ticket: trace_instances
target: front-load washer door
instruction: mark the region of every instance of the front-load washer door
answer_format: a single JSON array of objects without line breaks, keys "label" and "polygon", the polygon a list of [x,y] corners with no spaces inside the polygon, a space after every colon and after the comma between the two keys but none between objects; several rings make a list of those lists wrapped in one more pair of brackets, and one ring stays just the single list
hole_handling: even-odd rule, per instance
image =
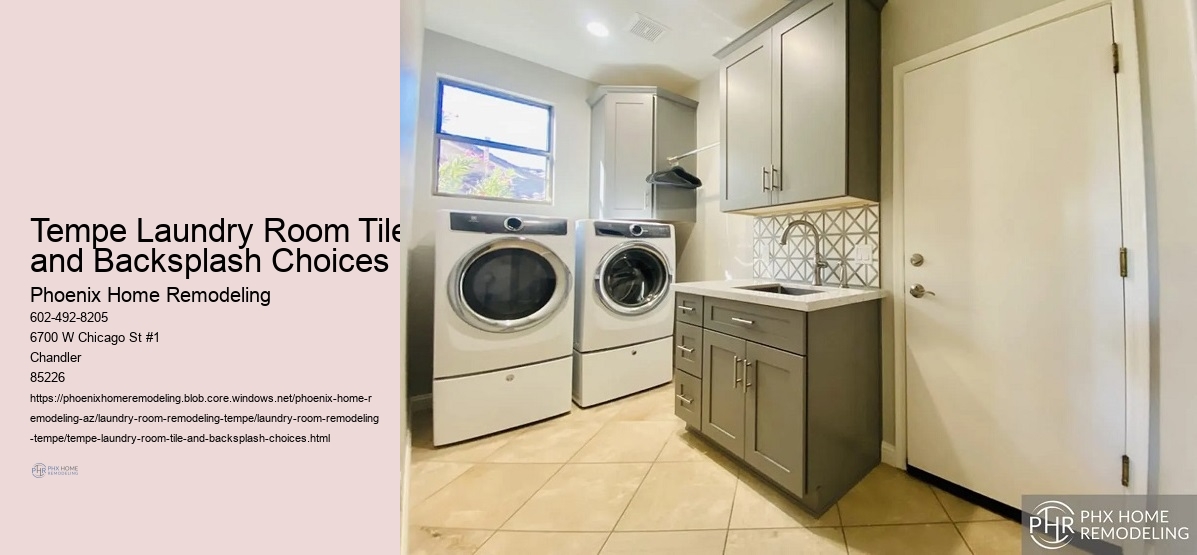
[{"label": "front-load washer door", "polygon": [[460,260],[450,274],[448,288],[451,306],[458,316],[473,327],[489,332],[510,333],[534,327],[561,309],[568,296],[571,279],[569,269],[554,252],[539,242],[523,237],[506,237],[489,242],[470,252]]},{"label": "front-load washer door", "polygon": [[617,314],[632,316],[647,313],[659,305],[667,296],[673,279],[666,256],[649,243],[636,241],[621,244],[606,254],[600,262],[595,277],[596,294],[607,309]]}]

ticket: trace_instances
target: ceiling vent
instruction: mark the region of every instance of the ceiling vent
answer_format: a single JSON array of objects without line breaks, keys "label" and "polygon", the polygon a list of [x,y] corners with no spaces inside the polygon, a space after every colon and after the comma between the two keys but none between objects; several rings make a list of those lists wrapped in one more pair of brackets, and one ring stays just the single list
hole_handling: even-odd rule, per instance
[{"label": "ceiling vent", "polygon": [[642,14],[636,13],[626,30],[632,34],[651,42],[657,42],[669,29],[665,25]]}]

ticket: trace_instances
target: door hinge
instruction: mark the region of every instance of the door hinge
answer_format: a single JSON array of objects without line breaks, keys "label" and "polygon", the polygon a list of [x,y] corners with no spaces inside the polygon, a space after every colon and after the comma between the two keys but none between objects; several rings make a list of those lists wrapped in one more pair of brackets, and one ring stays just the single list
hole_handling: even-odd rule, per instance
[{"label": "door hinge", "polygon": [[1119,46],[1116,42],[1112,45],[1113,65],[1113,69],[1115,74],[1120,73],[1120,61]]},{"label": "door hinge", "polygon": [[1128,276],[1128,253],[1127,248],[1123,247],[1119,249],[1119,262],[1120,276],[1124,278]]},{"label": "door hinge", "polygon": [[1129,487],[1129,483],[1130,477],[1129,473],[1130,471],[1130,461],[1129,456],[1123,454],[1121,462],[1121,485],[1124,487]]}]

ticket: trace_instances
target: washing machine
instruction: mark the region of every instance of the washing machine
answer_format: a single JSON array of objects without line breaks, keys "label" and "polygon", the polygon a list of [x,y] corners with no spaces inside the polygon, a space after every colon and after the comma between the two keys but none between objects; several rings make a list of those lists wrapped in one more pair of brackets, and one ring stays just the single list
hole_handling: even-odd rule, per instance
[{"label": "washing machine", "polygon": [[587,407],[667,383],[672,380],[673,328],[673,285],[675,269],[675,239],[673,225],[659,223],[595,220],[581,220],[576,223],[577,247],[577,266],[572,398],[579,406]]},{"label": "washing machine", "polygon": [[440,211],[436,228],[433,387],[433,443],[438,446],[474,438],[569,412],[571,395],[575,248],[573,228],[566,219],[481,212]]}]

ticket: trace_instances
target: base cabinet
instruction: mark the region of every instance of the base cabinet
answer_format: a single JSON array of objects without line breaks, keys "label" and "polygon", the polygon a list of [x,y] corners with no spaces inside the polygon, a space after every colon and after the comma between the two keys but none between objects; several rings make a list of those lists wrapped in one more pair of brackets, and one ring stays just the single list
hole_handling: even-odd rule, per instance
[{"label": "base cabinet", "polygon": [[[701,378],[677,367],[675,412],[688,426],[797,500],[813,514],[822,514],[880,462],[880,302],[872,301],[807,313],[709,297],[698,304],[704,307],[700,350],[685,358],[675,358],[675,363],[702,367]],[[768,327],[780,321],[804,322],[802,342]],[[677,345],[694,344],[694,325],[675,325]],[[739,333],[726,327],[726,312],[735,311],[740,322],[751,322]]]}]

